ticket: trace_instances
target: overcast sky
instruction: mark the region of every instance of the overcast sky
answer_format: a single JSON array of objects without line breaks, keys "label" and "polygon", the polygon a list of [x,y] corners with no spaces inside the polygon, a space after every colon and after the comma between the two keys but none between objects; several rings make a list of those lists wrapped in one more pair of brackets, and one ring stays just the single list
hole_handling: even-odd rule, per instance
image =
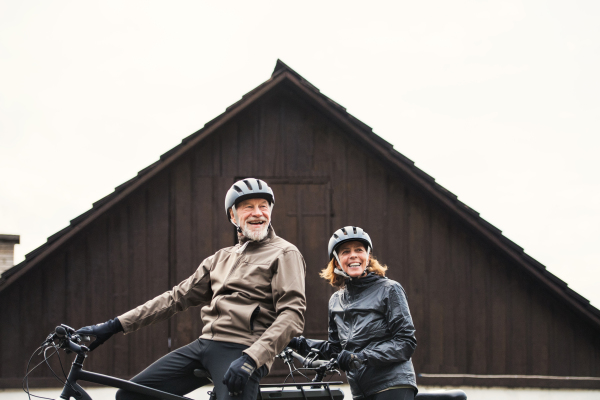
[{"label": "overcast sky", "polygon": [[0,1],[0,233],[22,235],[15,252],[17,262],[101,198],[219,114],[253,88],[269,78],[278,57],[369,126],[453,193],[592,303],[600,308],[600,159],[600,1],[304,1],[300,2],[236,1],[221,2],[183,1]]}]

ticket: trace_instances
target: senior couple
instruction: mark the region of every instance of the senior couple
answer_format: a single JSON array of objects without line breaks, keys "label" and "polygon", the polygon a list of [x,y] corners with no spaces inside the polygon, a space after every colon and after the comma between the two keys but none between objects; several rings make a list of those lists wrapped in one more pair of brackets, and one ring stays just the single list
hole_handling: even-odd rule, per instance
[{"label": "senior couple", "polygon": [[[207,378],[194,377],[193,369],[207,369],[213,378],[217,400],[256,400],[260,381],[268,372],[276,355],[288,345],[304,355],[316,347],[325,358],[337,357],[338,364],[347,374],[354,399],[382,400],[414,399],[417,389],[411,357],[416,347],[415,333],[404,290],[400,284],[385,277],[386,266],[380,264],[372,255],[373,245],[369,235],[358,227],[348,226],[335,231],[328,244],[329,263],[320,275],[338,289],[329,300],[329,340],[313,340],[302,337],[306,305],[305,290],[305,263],[301,254],[295,246],[276,235],[270,221],[275,199],[274,193],[267,183],[259,179],[249,178],[236,182],[225,195],[225,215],[237,229],[238,244],[220,250],[204,260],[191,276],[173,288],[138,307],[104,323],[79,329],[79,333],[96,337],[89,349],[94,349],[118,332],[131,333],[141,328],[167,319],[178,312],[200,305],[203,328],[200,338],[162,357],[133,378],[133,382],[182,396],[210,382]],[[141,395],[119,389],[116,400],[139,400]]]}]

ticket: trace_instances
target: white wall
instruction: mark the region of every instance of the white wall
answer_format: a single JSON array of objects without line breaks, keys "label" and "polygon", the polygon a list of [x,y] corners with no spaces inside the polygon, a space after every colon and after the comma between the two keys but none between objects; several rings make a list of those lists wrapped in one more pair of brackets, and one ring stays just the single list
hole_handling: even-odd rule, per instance
[{"label": "white wall", "polygon": [[[468,400],[499,400],[503,399],[520,400],[596,400],[600,399],[600,390],[574,390],[554,389],[550,390],[536,389],[522,389],[488,388],[460,387],[466,392]],[[92,388],[87,390],[93,400],[113,400],[116,389],[108,388]],[[11,389],[7,390],[0,390],[0,400],[24,400],[28,397],[22,390]],[[33,389],[32,393],[36,395],[55,399],[59,399],[61,389]],[[186,396],[196,400],[208,400],[207,391],[212,390],[212,387],[206,386]],[[428,392],[454,388],[428,387],[420,387],[420,392]],[[350,390],[348,385],[342,385],[346,400],[351,400]]]}]

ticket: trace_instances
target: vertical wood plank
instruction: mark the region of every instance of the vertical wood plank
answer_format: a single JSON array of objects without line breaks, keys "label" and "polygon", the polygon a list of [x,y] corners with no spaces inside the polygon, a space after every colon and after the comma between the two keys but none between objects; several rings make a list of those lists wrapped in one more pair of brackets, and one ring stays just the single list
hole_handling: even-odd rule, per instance
[{"label": "vertical wood plank", "polygon": [[[190,157],[186,157],[175,165],[171,176],[172,188],[174,203],[174,238],[175,263],[174,267],[175,279],[174,284],[178,284],[189,277],[195,269],[195,261],[192,256],[192,198],[191,166]],[[177,348],[188,344],[194,339],[195,333],[193,329],[193,324],[191,312],[177,314],[174,318],[175,322],[175,332],[171,332],[173,345],[172,348]]]},{"label": "vertical wood plank", "polygon": [[487,332],[486,328],[487,322],[486,304],[488,296],[486,262],[483,250],[478,242],[472,242],[472,246],[470,246],[471,270],[471,303],[468,318],[468,324],[470,329],[470,333],[467,338],[469,350],[468,357],[468,369],[470,373],[481,374],[487,374],[486,356],[487,342]]},{"label": "vertical wood plank", "polygon": [[[169,281],[169,194],[168,190],[169,178],[167,174],[160,174],[149,184],[146,192],[147,206],[145,218],[147,229],[146,233],[147,249],[147,272],[145,277],[148,294],[148,300],[170,289],[168,285]],[[168,353],[168,322],[162,322],[148,327],[148,340],[152,345],[146,350],[153,361]]]},{"label": "vertical wood plank", "polygon": [[[147,255],[147,239],[146,235],[147,229],[146,220],[147,206],[146,187],[139,189],[131,195],[128,203],[129,225],[128,230],[129,256],[129,262],[130,266],[128,280],[131,284],[128,291],[129,295],[129,302],[132,308],[139,306],[147,301],[151,298],[145,277],[147,273],[148,264]],[[132,365],[133,373],[136,374],[140,372],[153,361],[146,349],[150,345],[148,329],[141,329],[130,335],[135,335],[135,340],[130,341],[129,345],[130,349],[130,361]]]},{"label": "vertical wood plank", "polygon": [[[131,267],[129,256],[129,238],[128,231],[129,221],[128,208],[126,204],[122,204],[109,214],[108,219],[108,246],[109,268],[111,272],[111,282],[113,286],[111,300],[112,316],[117,317],[137,305],[129,301],[129,287],[135,283],[129,281],[129,271]],[[136,372],[131,365],[130,356],[130,350],[132,342],[135,338],[135,334],[125,336],[120,334],[111,339],[112,351],[112,366],[114,375],[121,378],[129,378]]]},{"label": "vertical wood plank", "polygon": [[492,275],[490,281],[491,311],[490,321],[492,329],[491,330],[490,344],[492,347],[490,374],[507,374],[508,350],[506,341],[510,339],[506,335],[509,316],[507,308],[509,297],[506,290],[508,283],[507,275],[504,266],[501,261],[497,256],[492,256],[490,260],[490,271]]},{"label": "vertical wood plank", "polygon": [[[102,217],[89,229],[88,240],[86,241],[89,270],[89,279],[88,283],[89,287],[87,291],[88,299],[86,309],[90,319],[96,323],[101,323],[115,317],[112,313],[107,299],[111,298],[112,287],[109,283],[108,278],[108,254],[107,221],[106,217]],[[87,364],[90,369],[107,375],[111,370],[109,365],[111,364],[110,358],[112,351],[106,351],[106,346],[113,345],[109,343],[102,346],[102,350],[94,354],[94,357],[90,357]]]}]

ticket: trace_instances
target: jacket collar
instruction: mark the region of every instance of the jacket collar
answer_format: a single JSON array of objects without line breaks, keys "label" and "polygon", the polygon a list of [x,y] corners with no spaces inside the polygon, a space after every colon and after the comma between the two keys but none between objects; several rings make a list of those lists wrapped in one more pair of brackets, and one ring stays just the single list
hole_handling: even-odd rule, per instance
[{"label": "jacket collar", "polygon": [[345,282],[346,287],[354,289],[364,288],[383,278],[380,276],[371,272],[370,271],[367,275],[359,279],[346,279]]}]

